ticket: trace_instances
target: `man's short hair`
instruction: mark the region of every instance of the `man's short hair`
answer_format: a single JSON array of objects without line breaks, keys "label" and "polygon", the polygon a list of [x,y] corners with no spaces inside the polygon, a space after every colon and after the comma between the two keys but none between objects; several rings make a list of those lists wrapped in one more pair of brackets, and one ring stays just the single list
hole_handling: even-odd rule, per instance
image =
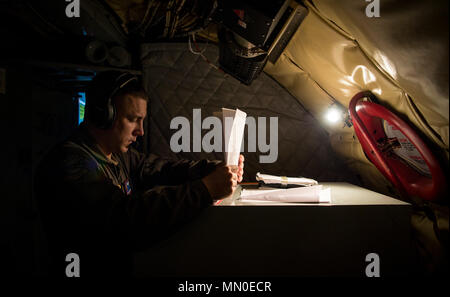
[{"label": "man's short hair", "polygon": [[141,80],[137,80],[129,83],[119,90],[118,91],[112,98],[113,102],[118,98],[126,96],[126,95],[143,99],[143,100],[148,101],[148,95],[141,83]]}]

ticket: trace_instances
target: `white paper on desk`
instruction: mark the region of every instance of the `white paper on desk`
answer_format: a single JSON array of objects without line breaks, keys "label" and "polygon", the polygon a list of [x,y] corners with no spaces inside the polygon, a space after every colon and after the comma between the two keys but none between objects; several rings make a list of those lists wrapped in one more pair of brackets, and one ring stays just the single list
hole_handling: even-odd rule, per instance
[{"label": "white paper on desk", "polygon": [[281,184],[285,183],[288,184],[305,185],[303,186],[317,185],[318,183],[316,180],[302,177],[285,177],[285,179],[282,178],[284,177],[279,176],[275,176],[266,174],[262,174],[258,172],[256,175],[256,180],[258,181],[262,181],[266,184]]},{"label": "white paper on desk", "polygon": [[297,188],[281,189],[259,190],[249,190],[243,189],[240,196],[242,201],[249,200],[261,200],[265,201],[288,202],[318,203],[331,203],[331,195],[330,188],[323,189],[321,185],[316,185],[314,186]]},{"label": "white paper on desk", "polygon": [[246,113],[238,109],[234,110],[225,108],[222,108],[222,119],[223,131],[224,155],[224,159],[227,165],[238,165],[239,158],[242,141],[244,133],[246,118]]}]

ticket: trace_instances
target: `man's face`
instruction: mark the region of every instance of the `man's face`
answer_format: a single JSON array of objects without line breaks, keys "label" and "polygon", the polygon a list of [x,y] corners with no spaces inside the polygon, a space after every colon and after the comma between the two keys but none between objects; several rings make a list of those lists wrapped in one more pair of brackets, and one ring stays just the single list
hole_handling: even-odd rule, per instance
[{"label": "man's face", "polygon": [[147,101],[141,98],[127,95],[121,98],[118,98],[116,102],[116,118],[110,131],[110,141],[112,152],[127,152],[131,143],[135,142],[137,137],[144,135],[143,121],[146,116],[147,106]]}]

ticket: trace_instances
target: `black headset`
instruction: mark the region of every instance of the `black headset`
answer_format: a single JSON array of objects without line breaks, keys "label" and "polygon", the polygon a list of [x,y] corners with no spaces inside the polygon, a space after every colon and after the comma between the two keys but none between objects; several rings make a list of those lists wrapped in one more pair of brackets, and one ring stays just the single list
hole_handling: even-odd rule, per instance
[{"label": "black headset", "polygon": [[128,72],[109,71],[98,74],[92,81],[87,93],[86,112],[89,121],[99,128],[103,129],[107,129],[111,127],[116,116],[116,108],[112,99],[121,89],[133,82],[137,83],[138,79],[136,76]]}]

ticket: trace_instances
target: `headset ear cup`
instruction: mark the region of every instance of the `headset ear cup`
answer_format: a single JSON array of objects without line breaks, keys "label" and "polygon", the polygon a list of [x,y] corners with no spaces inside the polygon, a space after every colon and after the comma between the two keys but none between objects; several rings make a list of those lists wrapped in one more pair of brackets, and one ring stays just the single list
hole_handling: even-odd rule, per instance
[{"label": "headset ear cup", "polygon": [[138,81],[138,78],[132,74],[125,72],[107,71],[94,78],[94,84],[90,87],[88,99],[88,110],[90,119],[98,128],[106,129],[111,128],[117,115],[116,107],[113,101],[112,101],[118,91],[131,82]]},{"label": "headset ear cup", "polygon": [[108,117],[107,128],[111,128],[115,119],[116,115],[116,108],[114,103],[110,102],[110,104],[108,106]]}]

